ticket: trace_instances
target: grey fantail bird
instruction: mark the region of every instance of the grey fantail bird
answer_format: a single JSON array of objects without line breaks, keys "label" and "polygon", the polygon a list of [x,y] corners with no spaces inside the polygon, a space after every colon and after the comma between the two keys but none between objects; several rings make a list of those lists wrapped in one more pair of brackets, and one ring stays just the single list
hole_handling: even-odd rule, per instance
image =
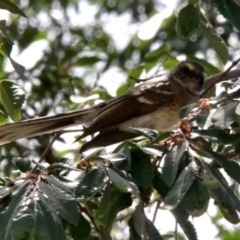
[{"label": "grey fantail bird", "polygon": [[57,115],[37,118],[4,125],[0,126],[0,144],[14,141],[19,139],[31,137],[61,130],[71,126],[84,124],[83,132],[79,139],[93,134],[98,133],[94,138],[82,146],[80,152],[96,147],[105,146],[136,137],[140,135],[130,127],[141,128],[148,128],[163,131],[170,129],[178,122],[178,114],[180,109],[184,106],[198,101],[200,96],[200,91],[204,81],[204,68],[199,64],[192,61],[184,61],[163,76],[151,79],[139,84],[121,96],[112,100],[98,104],[92,107],[86,109],[82,109]]}]

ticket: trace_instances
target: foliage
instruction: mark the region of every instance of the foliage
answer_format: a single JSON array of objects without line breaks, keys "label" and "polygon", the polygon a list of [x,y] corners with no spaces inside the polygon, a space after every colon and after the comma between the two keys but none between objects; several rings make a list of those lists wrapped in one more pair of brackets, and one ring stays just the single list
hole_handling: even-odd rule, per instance
[{"label": "foliage", "polygon": [[[210,198],[214,200],[222,215],[212,220],[222,233],[229,237],[229,233],[219,225],[218,218],[224,218],[233,225],[239,223],[240,202],[238,188],[240,181],[239,151],[240,143],[240,125],[239,80],[234,79],[222,84],[224,90],[219,94],[213,89],[210,98],[202,99],[197,105],[185,106],[178,115],[180,119],[178,128],[169,132],[159,133],[151,129],[135,129],[142,134],[141,138],[121,143],[112,151],[101,148],[90,154],[84,154],[79,157],[75,149],[62,150],[59,144],[43,153],[49,143],[48,136],[40,136],[23,142],[9,143],[1,147],[0,212],[1,240],[20,239],[116,239],[117,223],[124,220],[128,226],[130,239],[168,239],[169,235],[163,234],[159,225],[147,216],[143,208],[157,202],[156,213],[159,207],[170,211],[188,239],[199,239],[194,224],[189,220],[190,216],[199,217],[206,212]],[[112,97],[100,80],[114,68],[126,76],[126,82],[118,88],[117,95],[121,95],[135,84],[131,78],[139,78],[145,75],[152,77],[159,74],[160,70],[168,70],[177,64],[180,56],[185,56],[202,64],[209,76],[219,72],[227,61],[236,59],[234,53],[239,47],[232,39],[239,40],[234,31],[240,27],[239,18],[240,8],[234,0],[224,1],[182,1],[175,9],[180,9],[177,14],[173,13],[163,21],[155,35],[148,40],[141,40],[134,33],[124,47],[120,47],[106,27],[106,18],[130,17],[129,25],[133,27],[154,15],[160,9],[156,1],[84,1],[78,4],[74,1],[39,1],[19,2],[19,7],[11,0],[0,3],[0,7],[13,13],[7,24],[3,19],[0,23],[0,51],[2,55],[0,61],[2,70],[8,58],[14,68],[13,72],[1,71],[0,90],[0,123],[5,124],[9,117],[14,121],[18,121],[22,112],[23,118],[42,116],[79,108],[78,102],[72,100],[77,95],[81,96],[81,107],[94,105],[96,101],[93,94],[98,94],[98,100],[108,100]],[[19,49],[23,51],[40,40],[47,42],[47,47],[37,62],[26,70],[10,56],[16,41]],[[95,10],[94,17],[88,16],[93,22],[75,22],[70,13],[83,12],[81,3]],[[26,107],[22,108],[24,97],[23,89],[26,93]],[[219,22],[220,14],[224,15],[225,21]],[[59,137],[58,144],[63,143],[66,139]]]}]

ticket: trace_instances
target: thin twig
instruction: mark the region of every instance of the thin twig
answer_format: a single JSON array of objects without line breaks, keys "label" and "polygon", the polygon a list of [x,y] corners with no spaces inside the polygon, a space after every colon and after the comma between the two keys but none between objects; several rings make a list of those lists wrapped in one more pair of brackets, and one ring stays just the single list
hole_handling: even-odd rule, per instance
[{"label": "thin twig", "polygon": [[[226,80],[226,78],[231,69],[235,66],[240,62],[240,58],[238,59],[232,63],[232,65],[225,71],[221,73],[214,76],[213,76],[205,81],[203,88],[203,91],[201,93],[201,97],[203,97],[209,89],[211,89],[215,84],[232,78],[231,76],[231,78],[227,78]],[[239,78],[239,75],[238,76]]]},{"label": "thin twig", "polygon": [[[56,133],[50,142],[40,158],[38,162],[39,163],[41,163],[44,159],[48,153],[50,149],[55,141],[61,134],[62,133]],[[38,166],[36,166],[32,169],[31,173],[34,173],[36,170]]]},{"label": "thin twig", "polygon": [[91,215],[88,211],[88,210],[81,206],[80,202],[78,205],[81,212],[84,212],[88,217],[91,221],[96,231],[101,235],[101,231],[100,230],[95,222],[95,218],[91,216]]},{"label": "thin twig", "polygon": [[178,240],[178,224],[176,220],[175,222],[175,229],[174,234],[175,236],[175,240]]},{"label": "thin twig", "polygon": [[158,200],[154,211],[153,218],[152,222],[154,223],[155,222],[158,210],[159,207],[161,203],[162,202]]}]

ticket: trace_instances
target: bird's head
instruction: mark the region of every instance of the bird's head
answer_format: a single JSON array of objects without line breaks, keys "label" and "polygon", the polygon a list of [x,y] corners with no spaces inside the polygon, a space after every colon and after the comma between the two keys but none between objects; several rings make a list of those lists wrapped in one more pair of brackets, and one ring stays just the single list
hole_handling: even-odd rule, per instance
[{"label": "bird's head", "polygon": [[203,67],[199,64],[193,61],[181,61],[178,66],[173,69],[170,73],[169,78],[171,82],[173,82],[177,83],[188,90],[190,93],[197,94],[201,89],[203,85],[205,72]]}]

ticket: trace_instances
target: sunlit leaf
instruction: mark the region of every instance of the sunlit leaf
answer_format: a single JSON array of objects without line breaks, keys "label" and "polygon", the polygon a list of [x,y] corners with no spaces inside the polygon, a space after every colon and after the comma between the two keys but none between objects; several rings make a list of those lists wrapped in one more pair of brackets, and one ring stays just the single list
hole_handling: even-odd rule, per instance
[{"label": "sunlit leaf", "polygon": [[215,30],[209,22],[202,16],[200,21],[199,28],[202,33],[207,39],[210,43],[212,47],[217,53],[221,59],[224,64],[228,61],[229,58],[228,49],[225,43],[221,37],[215,32]]},{"label": "sunlit leaf", "polygon": [[12,119],[12,120],[17,121],[21,119],[21,107],[25,100],[25,94],[23,90],[17,85],[12,81],[6,80],[1,80],[0,83],[0,101]]}]

